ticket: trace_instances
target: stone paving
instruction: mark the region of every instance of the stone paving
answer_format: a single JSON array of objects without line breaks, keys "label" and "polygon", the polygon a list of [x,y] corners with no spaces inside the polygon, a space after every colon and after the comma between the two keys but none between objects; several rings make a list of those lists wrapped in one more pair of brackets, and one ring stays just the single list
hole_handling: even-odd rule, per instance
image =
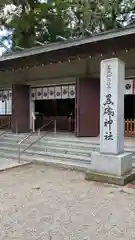
[{"label": "stone paving", "polygon": [[6,170],[22,166],[31,164],[28,162],[20,161],[19,163],[18,160],[16,160],[5,158],[0,158],[0,172]]},{"label": "stone paving", "polygon": [[85,181],[83,173],[42,166],[28,165],[28,166],[17,168],[0,173],[0,240],[7,240],[11,239],[16,240],[82,240],[135,240],[135,190],[131,191],[127,191],[127,188],[123,188]]}]

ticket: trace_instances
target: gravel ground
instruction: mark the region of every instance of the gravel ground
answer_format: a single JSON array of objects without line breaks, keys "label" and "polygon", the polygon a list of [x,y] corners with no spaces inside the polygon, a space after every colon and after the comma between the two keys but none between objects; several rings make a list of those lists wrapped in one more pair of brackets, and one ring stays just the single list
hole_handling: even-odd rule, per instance
[{"label": "gravel ground", "polygon": [[0,173],[0,240],[7,240],[11,239],[16,240],[38,240],[36,239],[45,240],[95,240],[135,240],[135,194],[123,192],[119,188],[91,182],[85,182],[83,173],[73,172],[75,171],[62,170],[49,167],[31,165]]}]

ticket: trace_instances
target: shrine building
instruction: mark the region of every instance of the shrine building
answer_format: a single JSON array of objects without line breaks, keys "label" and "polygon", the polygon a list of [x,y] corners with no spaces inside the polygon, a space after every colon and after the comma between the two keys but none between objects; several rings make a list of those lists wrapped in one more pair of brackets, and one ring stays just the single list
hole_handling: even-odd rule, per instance
[{"label": "shrine building", "polygon": [[13,133],[26,133],[32,130],[34,131],[38,129],[61,132],[69,132],[79,137],[95,137],[99,135],[100,127],[100,63],[103,59],[114,58],[118,58],[125,62],[126,71],[125,72],[124,106],[125,122],[125,136],[135,136],[135,57],[135,26],[106,32],[90,37],[74,40],[70,40],[49,44],[43,46],[27,49],[10,54],[3,55],[0,59],[0,128],[5,129],[10,128]]}]

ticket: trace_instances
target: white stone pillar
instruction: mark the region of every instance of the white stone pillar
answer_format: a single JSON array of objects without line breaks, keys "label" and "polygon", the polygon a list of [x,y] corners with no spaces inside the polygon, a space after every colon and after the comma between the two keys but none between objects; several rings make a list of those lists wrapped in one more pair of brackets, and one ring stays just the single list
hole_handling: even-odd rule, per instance
[{"label": "white stone pillar", "polygon": [[100,72],[101,76],[100,81],[101,85],[100,90],[100,152],[103,153],[118,154],[124,152],[124,90],[125,68],[125,64],[117,58],[112,58],[114,59],[109,59],[101,61],[101,68]]},{"label": "white stone pillar", "polygon": [[101,62],[100,77],[100,138],[100,152],[92,152],[91,157],[90,173],[88,173],[88,178],[92,180],[105,181],[112,183],[117,183],[122,185],[125,184],[125,179],[128,181],[135,176],[135,174],[131,175],[132,169],[132,157],[131,153],[124,153],[124,90],[125,68],[125,64],[117,58],[107,59]]}]

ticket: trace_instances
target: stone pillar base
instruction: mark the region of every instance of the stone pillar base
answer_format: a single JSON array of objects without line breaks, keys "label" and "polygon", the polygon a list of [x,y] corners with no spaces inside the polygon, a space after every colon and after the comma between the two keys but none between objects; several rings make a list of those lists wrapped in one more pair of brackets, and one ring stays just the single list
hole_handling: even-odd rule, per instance
[{"label": "stone pillar base", "polygon": [[120,185],[124,185],[133,180],[134,178],[135,180],[135,172],[132,171],[132,154],[130,153],[123,153],[118,155],[104,154],[96,152],[93,152],[91,158],[91,164],[90,168],[88,172],[86,172],[86,178],[84,179],[89,180],[103,182]]}]

